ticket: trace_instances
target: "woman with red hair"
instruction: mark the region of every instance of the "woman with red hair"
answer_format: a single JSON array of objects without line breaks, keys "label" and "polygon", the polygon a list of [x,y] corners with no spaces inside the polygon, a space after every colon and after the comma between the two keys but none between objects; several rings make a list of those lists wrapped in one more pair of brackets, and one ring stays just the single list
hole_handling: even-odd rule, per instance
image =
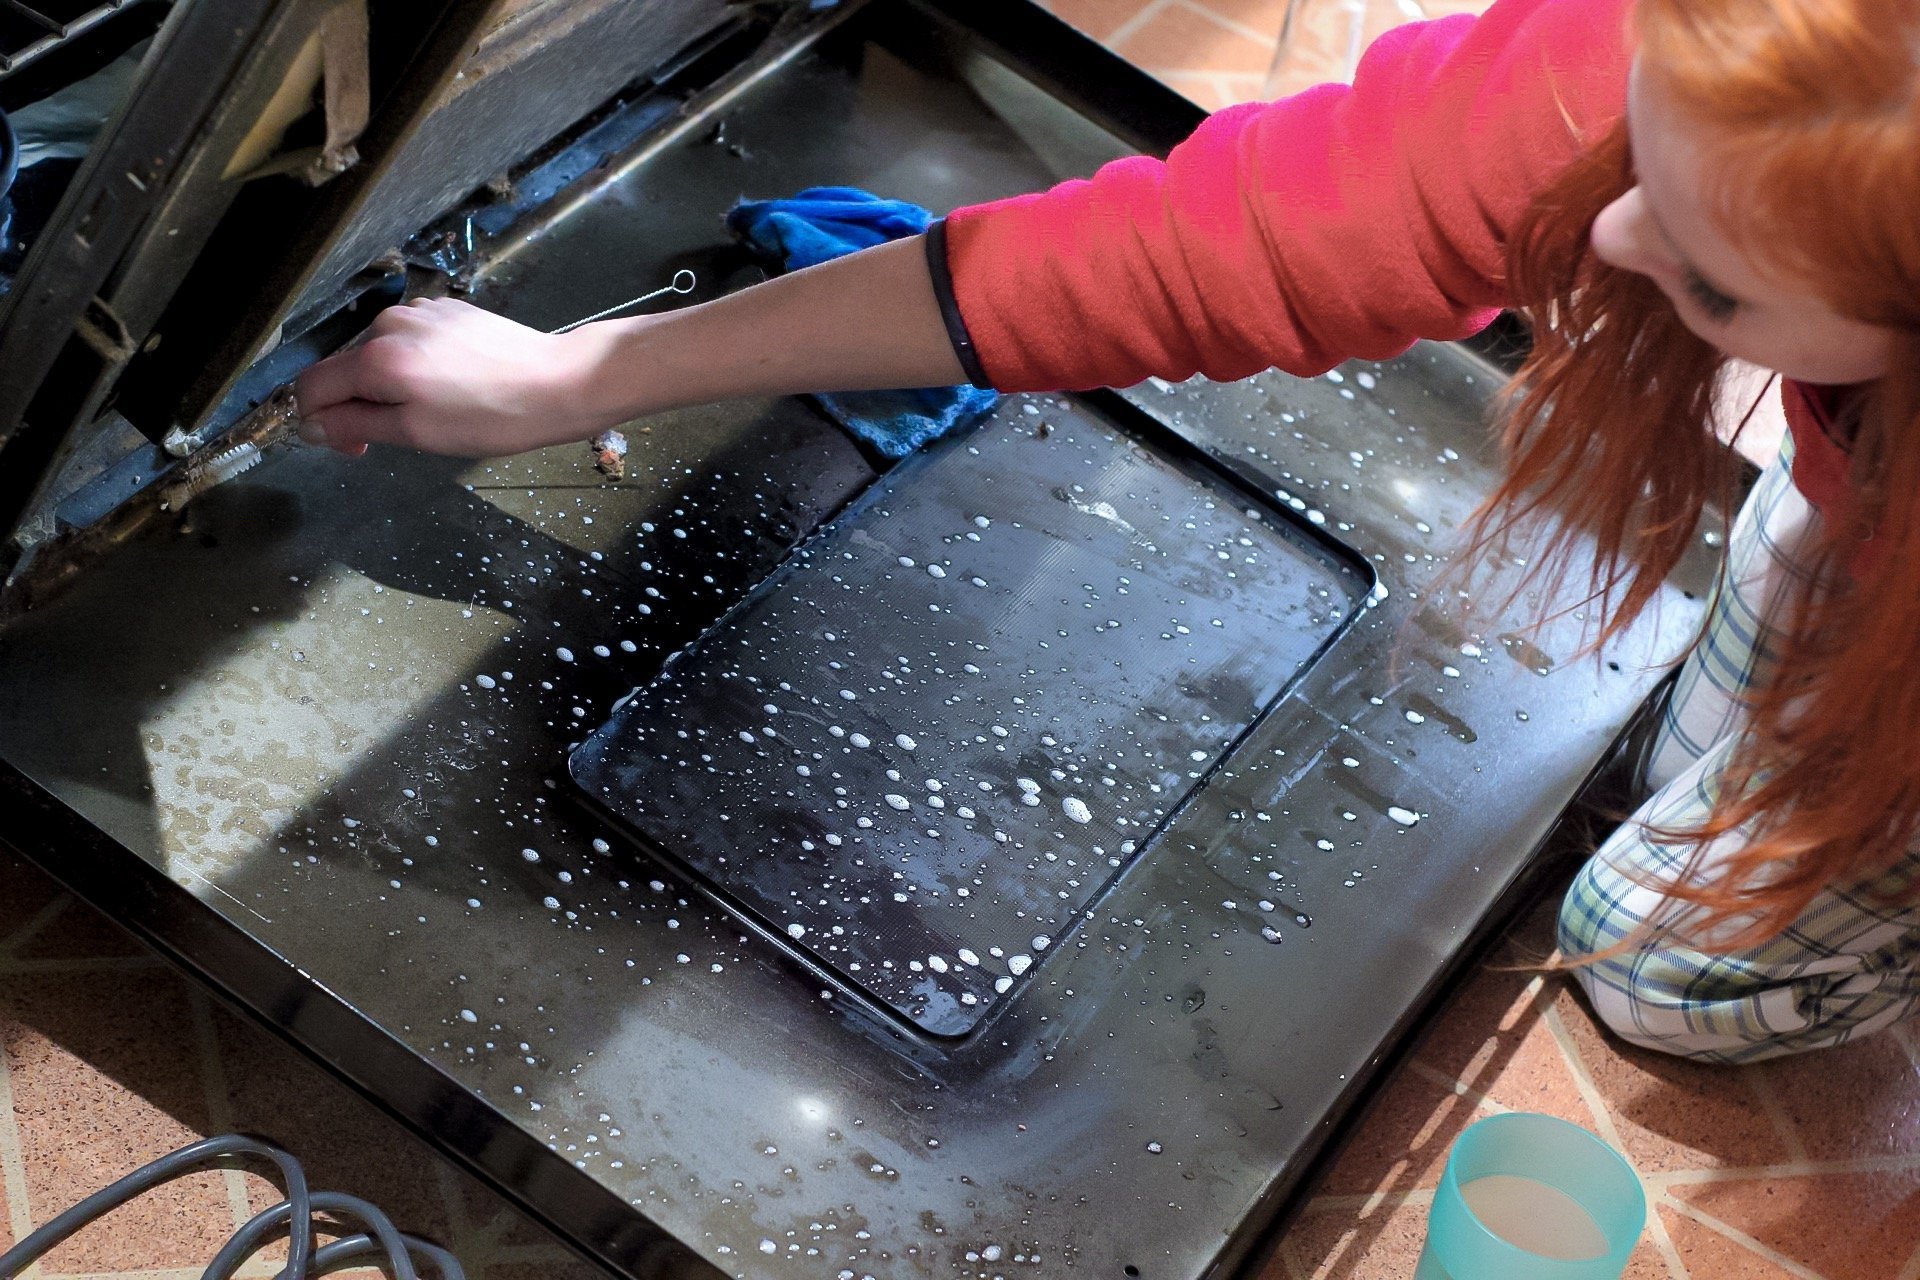
[{"label": "woman with red hair", "polygon": [[973,383],[1016,392],[1247,375],[1271,367],[1311,377],[1348,358],[1389,359],[1419,338],[1461,339],[1512,306],[1531,319],[1535,344],[1502,409],[1508,477],[1479,520],[1477,548],[1521,523],[1552,515],[1550,574],[1580,538],[1599,546],[1594,592],[1611,636],[1646,604],[1735,474],[1709,423],[1730,360],[1781,375],[1790,436],[1742,510],[1706,633],[1684,662],[1651,757],[1650,798],[1581,872],[1562,911],[1561,944],[1608,1025],[1635,1043],[1730,1062],[1827,1046],[1888,1025],[1920,1008],[1920,755],[1908,741],[1920,717],[1920,277],[1920,10],[1911,0],[1501,0],[1486,13],[1400,27],[1370,48],[1353,82],[1218,112],[1165,161],[1133,157],[1045,193],[956,211],[925,236],[884,245],[691,309],[544,335],[454,301],[389,310],[364,346],[316,364],[298,385],[307,438],[355,453],[371,440],[475,456],[574,441],[651,411],[739,396]]}]

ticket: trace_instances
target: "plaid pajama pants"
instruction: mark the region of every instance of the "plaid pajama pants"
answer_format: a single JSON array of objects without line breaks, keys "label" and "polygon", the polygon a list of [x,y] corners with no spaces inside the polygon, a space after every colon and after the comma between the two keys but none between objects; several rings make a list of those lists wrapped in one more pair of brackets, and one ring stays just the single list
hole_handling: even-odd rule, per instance
[{"label": "plaid pajama pants", "polygon": [[[1920,1009],[1920,905],[1898,909],[1884,904],[1920,879],[1920,848],[1872,883],[1824,891],[1784,934],[1765,944],[1729,953],[1707,953],[1681,945],[1656,929],[1634,948],[1575,970],[1599,1017],[1625,1040],[1705,1062],[1738,1063],[1831,1046],[1891,1025]],[[1575,879],[1560,911],[1559,944],[1569,959],[1596,953],[1671,915],[1646,879],[1671,880],[1683,867],[1687,849],[1649,839],[1647,828],[1691,827],[1709,812],[1744,723],[1740,694],[1777,659],[1769,621],[1794,575],[1805,572],[1799,555],[1818,517],[1792,485],[1790,436],[1739,515],[1703,640],[1683,663],[1652,749],[1647,780],[1653,795],[1606,841]],[[1737,830],[1708,846],[1704,866],[1739,845]]]}]

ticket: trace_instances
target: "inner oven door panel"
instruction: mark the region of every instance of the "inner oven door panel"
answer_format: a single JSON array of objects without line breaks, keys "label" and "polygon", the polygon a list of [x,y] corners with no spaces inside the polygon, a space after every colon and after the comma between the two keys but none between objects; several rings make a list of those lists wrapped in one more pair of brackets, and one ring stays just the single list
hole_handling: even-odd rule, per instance
[{"label": "inner oven door panel", "polygon": [[[0,633],[0,764],[11,842],[599,1259],[641,1276],[1057,1274],[1185,1279],[1244,1265],[1436,992],[1511,904],[1538,847],[1697,624],[1706,553],[1604,662],[1578,659],[1582,623],[1451,622],[1423,611],[1495,466],[1481,420],[1499,371],[1461,347],[1426,345],[1310,383],[1270,374],[1233,386],[1147,384],[1120,397],[1010,398],[973,434],[878,478],[862,453],[803,401],[753,402],[678,412],[630,426],[625,479],[600,477],[584,446],[474,464],[382,451],[358,461],[288,450],[196,501],[190,524],[125,545],[58,600]],[[717,643],[757,586],[861,524],[864,501],[921,501],[948,459],[1013,475],[1073,461],[1075,442],[1036,437],[1036,422],[1138,442],[1202,489],[1234,494],[1350,614],[1274,664],[1154,829],[970,1035],[939,1035],[811,969],[789,935],[624,836],[567,778],[567,757],[679,651]],[[943,208],[1045,186],[1198,116],[1026,4],[878,0],[641,148],[478,275],[477,300],[543,328],[585,315],[702,263],[704,290],[739,282],[719,219],[734,199],[844,182]],[[1081,551],[1080,576],[1125,555],[1119,537]],[[1036,679],[1034,698],[1074,696]]]}]

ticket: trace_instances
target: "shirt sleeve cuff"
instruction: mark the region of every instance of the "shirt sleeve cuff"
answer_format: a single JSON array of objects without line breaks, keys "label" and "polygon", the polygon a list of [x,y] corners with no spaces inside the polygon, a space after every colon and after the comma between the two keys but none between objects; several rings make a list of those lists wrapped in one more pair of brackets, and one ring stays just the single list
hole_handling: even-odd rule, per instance
[{"label": "shirt sleeve cuff", "polygon": [[938,219],[930,225],[925,235],[925,244],[933,289],[950,342],[965,374],[972,385],[985,389],[992,389],[957,303],[948,259],[946,219]]}]

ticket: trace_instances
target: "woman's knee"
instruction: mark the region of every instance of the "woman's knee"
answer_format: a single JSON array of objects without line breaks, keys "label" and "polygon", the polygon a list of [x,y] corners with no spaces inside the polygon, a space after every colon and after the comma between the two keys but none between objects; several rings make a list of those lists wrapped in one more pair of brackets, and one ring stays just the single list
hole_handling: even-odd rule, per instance
[{"label": "woman's knee", "polygon": [[1754,954],[1720,955],[1697,950],[1653,930],[1642,906],[1647,896],[1633,891],[1617,870],[1595,858],[1582,868],[1561,904],[1557,934],[1561,954],[1582,989],[1595,1020],[1623,1041],[1658,1052],[1712,1063],[1746,1063],[1828,1047],[1881,1029],[1913,1013],[1920,996],[1910,969],[1902,964],[1848,974],[1804,973],[1801,966]]}]

